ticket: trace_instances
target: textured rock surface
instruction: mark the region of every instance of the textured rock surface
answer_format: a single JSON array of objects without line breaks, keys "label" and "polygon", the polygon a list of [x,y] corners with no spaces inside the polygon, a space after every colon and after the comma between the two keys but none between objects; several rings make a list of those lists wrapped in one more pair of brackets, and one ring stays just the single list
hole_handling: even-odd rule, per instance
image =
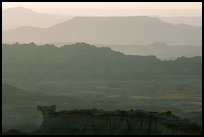
[{"label": "textured rock surface", "polygon": [[75,135],[79,134],[84,135],[88,135],[92,134],[97,135],[120,135],[125,134],[123,135],[150,134],[201,134],[201,127],[195,123],[191,123],[188,119],[181,119],[170,112],[160,112],[162,113],[154,112],[148,112],[141,110],[136,110],[124,111],[120,110],[112,111],[107,111],[94,109],[88,110],[71,110],[67,111],[65,110],[56,112],[56,105],[50,106],[38,106],[38,110],[42,110],[43,120],[41,125],[40,130],[35,133],[38,134],[68,134]]}]

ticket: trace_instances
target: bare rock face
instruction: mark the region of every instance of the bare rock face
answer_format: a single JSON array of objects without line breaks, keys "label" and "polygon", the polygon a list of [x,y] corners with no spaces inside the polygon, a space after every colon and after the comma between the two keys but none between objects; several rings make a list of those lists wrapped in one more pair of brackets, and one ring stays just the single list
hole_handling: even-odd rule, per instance
[{"label": "bare rock face", "polygon": [[159,112],[147,112],[142,110],[138,110],[122,111],[124,110],[109,111],[93,109],[89,110],[71,110],[67,111],[65,110],[56,112],[56,105],[50,106],[38,106],[38,110],[42,112],[43,117],[43,121],[40,128],[38,132],[40,134],[57,134],[80,135],[133,135],[146,134],[150,135],[175,134],[201,134],[201,127],[195,123],[191,123],[188,119],[183,119],[183,120],[176,116],[172,114],[171,115],[171,111],[158,113]]}]

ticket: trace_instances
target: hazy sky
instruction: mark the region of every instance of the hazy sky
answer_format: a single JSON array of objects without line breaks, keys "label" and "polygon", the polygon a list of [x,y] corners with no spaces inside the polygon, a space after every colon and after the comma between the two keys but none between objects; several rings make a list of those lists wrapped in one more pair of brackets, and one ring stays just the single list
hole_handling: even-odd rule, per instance
[{"label": "hazy sky", "polygon": [[35,11],[51,13],[63,14],[73,16],[121,16],[126,16],[124,15],[131,16],[137,15],[168,16],[202,16],[202,2],[3,2],[2,5],[2,9],[5,9],[15,7],[23,7],[35,10]]}]

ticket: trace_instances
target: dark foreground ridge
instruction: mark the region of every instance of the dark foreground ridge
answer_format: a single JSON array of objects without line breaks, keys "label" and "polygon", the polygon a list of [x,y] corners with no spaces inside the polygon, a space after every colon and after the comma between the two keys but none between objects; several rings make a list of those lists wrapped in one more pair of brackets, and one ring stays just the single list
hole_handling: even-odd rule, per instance
[{"label": "dark foreground ridge", "polygon": [[174,60],[162,61],[154,56],[126,55],[122,53],[114,51],[107,47],[97,47],[83,42],[70,45],[66,45],[62,47],[58,48],[53,45],[38,46],[32,42],[28,44],[20,44],[16,43],[11,45],[5,44],[2,45],[2,49],[3,53],[2,58],[2,79],[10,79],[32,81],[40,81],[83,80],[161,80],[174,78],[179,79],[184,79],[188,78],[193,79],[197,78],[201,79],[202,73],[202,56],[189,57],[179,57]]}]

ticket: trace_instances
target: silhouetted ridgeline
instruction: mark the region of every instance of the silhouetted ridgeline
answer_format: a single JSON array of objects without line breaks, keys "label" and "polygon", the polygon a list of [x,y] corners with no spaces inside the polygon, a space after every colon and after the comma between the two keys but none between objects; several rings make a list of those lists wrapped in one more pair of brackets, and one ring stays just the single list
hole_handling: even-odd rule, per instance
[{"label": "silhouetted ridgeline", "polygon": [[170,45],[202,45],[202,28],[188,25],[175,25],[168,23],[164,22],[157,18],[145,16],[131,16],[129,17],[77,17],[67,21],[60,23],[48,28],[44,28],[24,27],[6,31],[3,31],[2,36],[3,42],[17,42],[15,41],[23,42],[27,42],[31,41],[38,42],[65,42],[68,40],[72,42],[83,41],[90,43],[113,44],[147,44],[152,43],[159,40]]},{"label": "silhouetted ridgeline", "polygon": [[62,15],[50,14],[36,12],[32,10],[22,7],[13,7],[15,8],[10,8],[3,10],[2,11],[2,29],[5,30],[13,29],[25,26],[40,27],[38,28],[47,27],[69,20],[72,17]]},{"label": "silhouetted ridgeline", "polygon": [[[154,55],[158,58],[162,60],[170,60],[175,59],[181,56],[190,57],[198,56],[202,56],[202,46],[184,45],[169,45],[165,43],[161,42],[156,42],[146,45],[135,45],[137,44],[131,45],[122,45],[118,44],[112,45],[96,44],[96,46],[102,47],[106,47],[107,46],[116,51],[119,51],[124,53],[128,55],[141,55],[145,56],[150,55]],[[56,43],[56,45],[61,45],[58,43]],[[64,45],[66,45],[65,43]]]},{"label": "silhouetted ridgeline", "polygon": [[57,80],[60,79],[121,79],[125,80],[127,79],[131,80],[138,79],[161,79],[165,77],[175,77],[179,78],[192,77],[201,77],[202,71],[202,57],[198,56],[190,58],[180,57],[175,60],[163,61],[160,60],[154,56],[143,56],[125,55],[122,53],[114,51],[107,47],[98,48],[92,45],[84,43],[78,43],[71,45],[66,45],[62,47],[58,48],[53,45],[38,46],[33,43],[25,44],[20,44],[16,43],[12,45],[4,44],[2,45],[3,55],[3,62],[2,66],[3,72],[3,78],[24,79],[26,78],[27,80],[32,79],[36,80],[41,79]]}]

